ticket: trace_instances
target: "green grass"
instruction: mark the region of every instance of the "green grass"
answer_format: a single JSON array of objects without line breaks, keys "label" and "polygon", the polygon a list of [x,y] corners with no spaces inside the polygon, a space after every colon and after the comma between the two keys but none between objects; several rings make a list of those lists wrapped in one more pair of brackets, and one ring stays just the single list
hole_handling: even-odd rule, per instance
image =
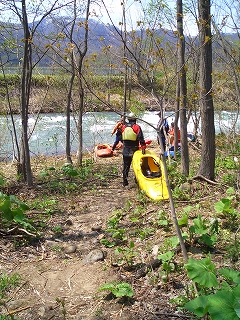
[{"label": "green grass", "polygon": [[9,275],[5,272],[2,272],[0,275],[0,304],[2,303],[1,299],[5,299],[8,294],[10,290],[20,285],[20,275],[16,273],[10,274]]}]

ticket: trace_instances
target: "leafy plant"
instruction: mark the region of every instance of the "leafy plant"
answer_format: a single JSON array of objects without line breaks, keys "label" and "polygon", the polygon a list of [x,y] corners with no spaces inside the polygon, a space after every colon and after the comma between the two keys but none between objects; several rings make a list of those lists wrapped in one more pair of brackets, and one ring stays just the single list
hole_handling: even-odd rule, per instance
[{"label": "leafy plant", "polygon": [[83,180],[87,179],[86,178],[89,174],[91,172],[90,167],[92,166],[92,162],[90,161],[85,161],[82,165],[82,166],[76,169],[77,168],[74,168],[72,164],[66,163],[63,165],[61,169],[64,174],[71,178],[74,177],[78,177]]},{"label": "leafy plant", "polygon": [[218,273],[215,266],[211,261],[209,256],[199,261],[191,258],[185,266],[187,270],[189,278],[198,284],[200,296],[186,303],[184,308],[200,317],[210,314],[212,320],[223,320],[227,319],[236,320],[240,318],[240,272],[227,268],[219,269]]},{"label": "leafy plant", "polygon": [[236,175],[234,174],[229,173],[225,173],[224,175],[223,173],[222,179],[225,184],[230,185],[234,185],[236,181]]},{"label": "leafy plant", "polygon": [[62,234],[63,230],[64,229],[60,226],[54,226],[54,228],[53,229],[55,234],[59,236],[60,235]]},{"label": "leafy plant", "polygon": [[[61,177],[69,177],[71,182],[73,177],[82,179],[80,180],[85,180],[88,175],[90,174],[92,165],[92,161],[88,159],[86,159],[83,163],[81,167],[75,169],[73,165],[69,163],[65,163],[61,168],[49,167],[44,170],[40,172],[39,177],[44,178],[48,177],[51,178],[56,177],[54,178],[59,179]],[[56,187],[58,184],[56,181],[55,183]],[[52,186],[54,187],[54,183]]]},{"label": "leafy plant", "polygon": [[158,259],[162,260],[162,271],[160,273],[162,277],[163,282],[168,282],[169,278],[170,271],[171,272],[175,270],[175,266],[173,262],[172,261],[173,256],[174,258],[174,253],[173,251],[169,251],[165,253],[158,256]]},{"label": "leafy plant", "polygon": [[223,158],[219,158],[219,156],[216,160],[216,162],[218,165],[219,168],[220,166],[224,168],[224,169],[228,168],[226,169],[235,169],[237,168],[237,164],[234,160],[234,157],[230,156],[226,156]]},{"label": "leafy plant", "polygon": [[101,239],[100,243],[101,242],[104,246],[111,248],[109,247],[113,247],[120,241],[125,241],[127,238],[125,234],[125,228],[120,227],[119,224],[119,223],[122,219],[124,215],[123,211],[119,210],[120,211],[116,211],[107,222],[107,227],[106,232],[109,233],[109,234],[113,240],[109,240],[105,238]]},{"label": "leafy plant", "polygon": [[178,186],[176,186],[173,190],[173,195],[174,199],[183,200],[181,201],[186,201],[191,199],[191,194],[190,196],[189,192],[187,192],[184,190],[183,190]]},{"label": "leafy plant", "polygon": [[154,229],[152,228],[141,228],[143,229],[139,229],[137,232],[137,233],[140,237],[141,242],[142,241],[146,239],[146,238],[154,233]]},{"label": "leafy plant", "polygon": [[0,320],[23,320],[20,318],[15,318],[15,316],[13,315],[0,315]]},{"label": "leafy plant", "polygon": [[178,160],[173,162],[169,165],[168,166],[168,170],[169,180],[171,183],[171,187],[173,191],[173,197],[179,200],[181,199],[182,200],[189,199],[190,195],[183,191],[179,188],[181,185],[187,181],[187,179],[185,175],[179,173],[178,164],[180,158],[179,156]]},{"label": "leafy plant", "polygon": [[52,199],[44,197],[45,198],[38,199],[40,200],[36,199],[32,202],[31,207],[40,210],[45,211],[45,213],[49,215],[54,213],[59,210],[58,205],[58,201],[56,199]]},{"label": "leafy plant", "polygon": [[144,211],[144,207],[141,205],[139,206],[137,206],[137,208],[133,210],[129,216],[129,218],[132,222],[136,223],[140,221],[141,216]]},{"label": "leafy plant", "polygon": [[215,267],[215,265],[211,262],[210,257],[208,257],[199,261],[191,258],[189,259],[187,264],[185,264],[186,270],[187,268],[189,278],[201,285],[202,287],[207,288],[216,287],[218,284],[216,276]]},{"label": "leafy plant", "polygon": [[218,224],[218,220],[216,219],[212,222],[207,221],[207,220],[202,218],[201,215],[197,215],[199,216],[195,219],[193,221],[194,224],[189,228],[191,239],[193,239],[193,235],[198,235],[197,241],[199,244],[203,244],[210,248],[212,248],[217,240]]},{"label": "leafy plant", "polygon": [[108,229],[107,227],[106,232],[110,233],[112,238],[114,239],[118,239],[119,240],[124,241],[127,239],[125,233],[125,228],[120,227],[119,224],[119,223],[123,216],[123,214],[121,211],[117,211],[107,222]]},{"label": "leafy plant", "polygon": [[189,222],[188,218],[190,213],[196,208],[197,211],[199,208],[199,204],[197,204],[195,208],[193,206],[189,205],[183,208],[183,212],[181,216],[178,220],[178,224],[180,228],[182,228],[188,226],[188,222]]},{"label": "leafy plant", "polygon": [[215,202],[214,208],[217,213],[221,213],[224,215],[230,215],[234,218],[239,215],[234,207],[233,202],[235,193],[234,188],[231,187],[226,191],[229,196],[226,198],[221,199],[221,200],[216,203]]},{"label": "leafy plant", "polygon": [[103,285],[98,288],[98,291],[102,291],[106,290],[111,292],[115,297],[132,297],[134,294],[134,292],[132,288],[129,284],[124,282],[122,283],[117,282],[113,282],[111,283],[107,283]]},{"label": "leafy plant", "polygon": [[19,286],[21,277],[20,276],[19,274],[15,273],[11,275],[7,275],[4,271],[0,276],[0,297],[1,299],[4,298],[5,294],[12,288]]},{"label": "leafy plant", "polygon": [[25,227],[25,228],[34,229],[27,218],[24,214],[25,211],[29,210],[29,208],[26,204],[19,200],[13,195],[8,196],[0,192],[0,225],[5,222],[14,222],[21,225]]},{"label": "leafy plant", "polygon": [[234,204],[235,198],[235,192],[233,188],[232,187],[227,190],[228,197],[224,198],[219,201],[215,203],[214,208],[217,214],[222,216],[228,219],[228,227],[235,231],[238,226],[237,222],[236,224],[236,219],[239,218],[240,218],[240,215],[236,209]]},{"label": "leafy plant", "polygon": [[115,254],[121,254],[121,262],[125,260],[128,266],[133,266],[134,262],[134,258],[135,258],[137,254],[138,256],[138,252],[134,251],[134,248],[135,246],[133,241],[130,241],[128,248],[127,246],[122,248],[119,247],[117,249],[116,247]]},{"label": "leafy plant", "polygon": [[140,189],[138,191],[138,200],[142,207],[146,207],[146,206],[149,201],[149,199],[146,195],[145,191],[144,191]]},{"label": "leafy plant", "polygon": [[171,220],[168,215],[164,210],[161,210],[157,213],[155,221],[152,223],[158,227],[161,227],[166,230],[169,230],[170,225],[171,221]]},{"label": "leafy plant", "polygon": [[99,241],[106,247],[110,248],[116,246],[116,242],[114,241],[109,241],[108,239],[104,238]]},{"label": "leafy plant", "polygon": [[62,168],[62,170],[64,173],[65,174],[69,176],[69,177],[73,177],[78,176],[78,171],[74,168],[72,164],[68,163],[65,163]]},{"label": "leafy plant", "polygon": [[4,181],[3,177],[0,176],[0,186],[4,185],[5,181]]},{"label": "leafy plant", "polygon": [[185,214],[179,219],[178,220],[178,224],[180,228],[182,228],[188,225],[188,216],[189,215]]},{"label": "leafy plant", "polygon": [[234,262],[238,261],[240,253],[240,240],[238,236],[238,234],[239,228],[234,237],[234,238],[228,233],[230,232],[226,232],[226,234],[222,233],[225,235],[227,243],[226,244],[225,249],[226,247],[227,257],[229,258]]},{"label": "leafy plant", "polygon": [[111,237],[114,239],[118,239],[122,241],[124,241],[128,238],[125,235],[125,230],[124,228],[120,228],[116,227],[117,228],[109,228],[105,231],[111,233]]},{"label": "leafy plant", "polygon": [[62,313],[65,320],[66,318],[66,312],[67,314],[65,306],[65,301],[62,299],[56,298],[56,302],[60,305],[61,305],[62,309]]}]

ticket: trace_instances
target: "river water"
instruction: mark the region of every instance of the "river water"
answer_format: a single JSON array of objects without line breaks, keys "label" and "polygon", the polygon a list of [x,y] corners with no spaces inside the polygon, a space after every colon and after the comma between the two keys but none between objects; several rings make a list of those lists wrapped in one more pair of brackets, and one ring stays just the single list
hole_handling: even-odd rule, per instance
[{"label": "river water", "polygon": [[[35,118],[29,115],[29,126],[30,132],[34,127],[34,130],[29,141],[31,156],[43,155],[56,155],[65,153],[66,117],[64,114],[41,114],[35,127]],[[119,115],[113,112],[90,112],[83,115],[83,147],[84,151],[93,151],[95,145],[101,143],[113,143],[115,136],[111,136],[111,132],[116,122],[120,118]],[[12,134],[13,130],[10,118],[1,115],[0,120],[1,131],[0,132],[0,159],[8,161],[13,158],[14,152]],[[144,121],[138,120],[138,122],[141,126],[144,134],[145,139],[149,139],[156,140],[156,132],[151,125],[156,126],[159,119],[156,112],[147,111],[138,117]],[[236,119],[236,113],[222,112],[220,115],[215,114],[215,123],[216,133],[222,132],[228,132]],[[73,153],[77,152],[77,138],[76,121],[72,116],[71,121],[71,149]],[[21,125],[21,121],[20,117],[16,115],[14,119],[18,133],[20,132]],[[193,128],[193,121],[191,118],[188,125],[188,132],[192,134]],[[165,116],[169,117],[168,120],[171,124],[173,117],[173,112],[166,112]],[[236,128],[240,132],[240,121],[238,120]]]}]

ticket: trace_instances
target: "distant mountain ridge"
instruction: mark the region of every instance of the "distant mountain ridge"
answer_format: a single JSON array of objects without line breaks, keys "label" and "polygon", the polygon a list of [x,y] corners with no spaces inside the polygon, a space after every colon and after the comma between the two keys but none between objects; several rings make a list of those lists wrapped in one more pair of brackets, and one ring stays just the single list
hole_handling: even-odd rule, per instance
[{"label": "distant mountain ridge", "polygon": [[[49,18],[45,18],[42,22],[36,21],[28,26],[34,30],[37,25],[33,40],[34,47],[33,54],[33,60],[37,61],[41,54],[36,52],[44,51],[44,47],[45,47],[53,42],[56,44],[56,38],[60,33],[69,34],[71,25],[71,18],[62,17],[53,21]],[[89,30],[87,55],[89,56],[95,53],[102,52],[103,47],[110,46],[116,50],[119,50],[123,45],[121,38],[121,31],[118,27],[111,25],[106,25],[94,19],[90,19],[88,26]],[[17,41],[20,47],[22,46],[23,32],[23,27],[19,24],[8,24],[1,22],[2,28],[2,37],[0,34],[0,43],[4,42],[6,38],[12,37],[13,41]],[[78,28],[74,35],[74,40],[78,45],[83,42],[85,31],[84,26]],[[171,31],[171,36],[165,33],[161,30],[156,31],[159,35],[166,38],[166,41],[172,41],[171,37],[173,34]],[[44,57],[39,61],[39,66],[48,66],[50,62],[50,58]],[[14,66],[14,65],[19,64],[18,58],[11,54],[11,60],[9,63]],[[69,42],[68,36],[65,39],[61,38],[61,44],[65,43],[66,47]],[[84,22],[84,19],[77,19],[76,24]],[[135,36],[140,36],[140,31],[136,30]],[[20,51],[18,51],[20,57]]]},{"label": "distant mountain ridge", "polygon": [[[71,18],[64,17],[54,20],[46,17],[38,26],[33,41],[35,46],[33,52],[33,61],[39,61],[39,66],[43,67],[47,67],[52,63],[51,58],[43,55],[44,49],[51,41],[56,43],[56,38],[61,32],[66,35],[70,33],[71,22]],[[90,19],[88,25],[89,31],[87,56],[90,56],[95,53],[98,54],[103,52],[103,47],[111,46],[111,49],[117,51],[123,46],[121,39],[121,31],[118,27],[111,25],[106,25],[94,19]],[[2,26],[0,38],[0,43],[2,43],[11,36],[13,40],[18,42],[19,46],[22,46],[23,30],[21,24],[10,25],[8,24],[10,33],[8,33],[7,24],[2,22],[0,24]],[[170,30],[165,31],[160,29],[154,31],[163,43],[169,42],[176,46],[177,38],[174,32]],[[85,32],[84,27],[86,26],[81,27],[81,23],[85,23],[83,19],[78,19],[75,23],[80,25],[74,35],[74,40],[79,46],[83,41]],[[9,63],[13,66],[19,64],[19,58],[11,53]],[[146,30],[136,30],[134,36],[134,37],[147,38]],[[225,36],[233,41],[237,41],[238,39],[237,34],[226,34]],[[61,38],[62,44],[68,46],[69,40],[67,36],[65,39]],[[29,24],[30,28],[34,29],[39,22],[35,20],[34,24]],[[6,53],[5,58],[9,58],[9,54]],[[219,46],[218,41],[213,46]],[[0,55],[4,58],[4,53]],[[21,56],[18,51],[19,57]]]}]

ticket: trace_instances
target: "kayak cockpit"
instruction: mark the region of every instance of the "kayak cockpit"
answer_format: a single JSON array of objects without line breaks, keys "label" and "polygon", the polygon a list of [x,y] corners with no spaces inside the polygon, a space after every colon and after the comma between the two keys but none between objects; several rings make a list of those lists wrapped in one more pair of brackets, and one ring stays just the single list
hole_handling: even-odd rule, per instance
[{"label": "kayak cockpit", "polygon": [[148,178],[157,178],[162,176],[160,165],[153,157],[149,156],[143,156],[141,160],[141,171],[144,176]]}]

